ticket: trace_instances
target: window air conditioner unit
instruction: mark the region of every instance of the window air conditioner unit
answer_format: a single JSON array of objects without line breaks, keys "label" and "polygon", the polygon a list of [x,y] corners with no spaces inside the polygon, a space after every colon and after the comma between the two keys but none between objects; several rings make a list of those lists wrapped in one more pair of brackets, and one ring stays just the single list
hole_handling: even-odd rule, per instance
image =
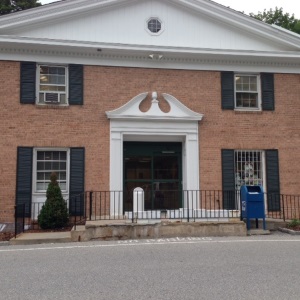
[{"label": "window air conditioner unit", "polygon": [[58,103],[60,102],[59,95],[58,93],[45,93],[45,103],[59,104]]}]

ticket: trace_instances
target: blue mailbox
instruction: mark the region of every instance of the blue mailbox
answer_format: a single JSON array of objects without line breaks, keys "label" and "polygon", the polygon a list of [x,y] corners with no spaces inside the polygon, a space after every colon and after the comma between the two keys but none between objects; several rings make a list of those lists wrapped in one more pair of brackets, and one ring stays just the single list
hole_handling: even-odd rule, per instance
[{"label": "blue mailbox", "polygon": [[258,219],[261,218],[263,219],[263,229],[266,230],[265,217],[264,194],[262,186],[242,186],[240,191],[241,193],[241,217],[246,219],[247,221],[247,228],[249,231],[250,227],[250,219],[256,219],[256,226],[258,229]]}]

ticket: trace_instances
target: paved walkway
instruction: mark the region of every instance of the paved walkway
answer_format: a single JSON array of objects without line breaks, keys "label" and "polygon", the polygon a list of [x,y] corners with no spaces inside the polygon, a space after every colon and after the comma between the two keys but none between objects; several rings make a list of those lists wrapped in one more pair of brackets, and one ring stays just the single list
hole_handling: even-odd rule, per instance
[{"label": "paved walkway", "polygon": [[14,238],[9,241],[10,246],[11,245],[26,245],[35,244],[54,243],[64,243],[71,242],[71,232],[51,232],[31,233],[26,233],[26,232],[17,236],[17,238]]}]

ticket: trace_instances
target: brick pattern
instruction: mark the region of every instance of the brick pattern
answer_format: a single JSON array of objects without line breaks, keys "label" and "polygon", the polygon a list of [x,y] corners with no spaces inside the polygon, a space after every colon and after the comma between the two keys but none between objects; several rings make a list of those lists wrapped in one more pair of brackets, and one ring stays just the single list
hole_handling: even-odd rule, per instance
[{"label": "brick pattern", "polygon": [[[191,109],[204,115],[204,119],[199,123],[200,157],[200,189],[221,189],[221,149],[279,149],[281,192],[287,194],[300,194],[300,130],[300,74],[275,74],[275,112],[235,112],[221,109],[221,97],[220,72],[131,68],[92,66],[84,66],[84,105],[63,108],[50,106],[44,107],[20,104],[20,66],[19,62],[0,61],[0,84],[1,88],[0,99],[1,106],[0,117],[1,147],[0,210],[11,211],[15,203],[16,175],[16,158],[18,146],[48,147],[86,147],[86,190],[109,190],[109,121],[104,112],[119,108],[139,93],[157,91],[161,106],[164,111],[170,109],[160,94],[165,93],[171,94]],[[150,107],[150,95],[140,107],[144,111]],[[4,217],[1,213],[0,220]]]}]

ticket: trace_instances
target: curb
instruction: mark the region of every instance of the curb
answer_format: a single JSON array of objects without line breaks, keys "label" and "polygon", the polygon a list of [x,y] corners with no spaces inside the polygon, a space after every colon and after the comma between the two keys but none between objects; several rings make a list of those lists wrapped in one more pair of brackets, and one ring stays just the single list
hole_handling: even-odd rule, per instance
[{"label": "curb", "polygon": [[285,233],[293,235],[300,235],[300,231],[295,231],[291,229],[283,228],[279,227],[278,230],[284,233]]},{"label": "curb", "polygon": [[1,241],[0,243],[0,247],[3,246],[8,246],[9,245],[9,241]]}]

